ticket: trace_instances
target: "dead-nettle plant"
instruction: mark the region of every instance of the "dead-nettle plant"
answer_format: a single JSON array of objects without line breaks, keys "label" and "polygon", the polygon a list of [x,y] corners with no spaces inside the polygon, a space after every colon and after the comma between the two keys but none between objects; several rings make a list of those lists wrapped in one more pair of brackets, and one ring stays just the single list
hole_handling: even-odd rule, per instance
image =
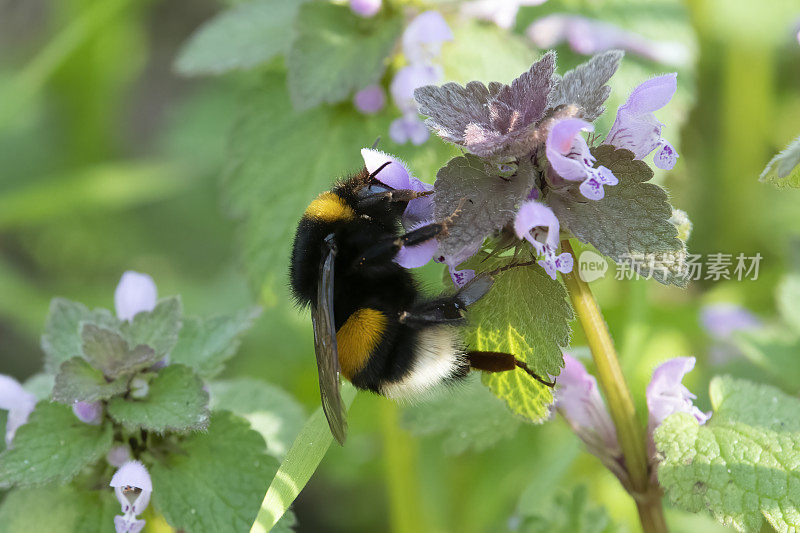
[{"label": "dead-nettle plant", "polygon": [[[0,529],[11,531],[97,531],[138,532],[146,525],[142,514],[150,506],[176,530],[217,532],[247,530],[255,518],[265,482],[273,476],[279,464],[275,456],[285,451],[287,437],[252,430],[249,421],[225,408],[247,415],[245,393],[258,397],[266,411],[282,392],[252,380],[209,382],[237,350],[239,335],[249,327],[260,311],[256,308],[205,319],[182,316],[181,300],[175,297],[157,300],[156,287],[149,275],[125,272],[114,294],[116,314],[59,298],[53,300],[42,340],[46,368],[23,386],[8,376],[0,376],[0,408],[8,411],[5,422],[5,445],[0,457],[0,489],[9,490],[0,506]],[[302,412],[285,393],[281,400],[298,419]]]}]

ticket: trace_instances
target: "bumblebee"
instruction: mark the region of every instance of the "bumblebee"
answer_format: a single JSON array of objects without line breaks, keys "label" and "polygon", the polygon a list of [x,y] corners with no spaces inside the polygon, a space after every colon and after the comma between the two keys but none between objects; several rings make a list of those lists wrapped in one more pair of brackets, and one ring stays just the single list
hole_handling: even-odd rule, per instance
[{"label": "bumblebee", "polygon": [[454,294],[431,298],[424,296],[410,272],[393,261],[401,247],[420,244],[445,232],[457,213],[448,220],[427,225],[406,233],[402,233],[401,216],[409,201],[429,193],[392,188],[380,182],[376,177],[389,161],[371,174],[365,169],[338,182],[311,202],[298,224],[292,250],[290,273],[291,288],[298,303],[311,309],[322,405],[333,436],[342,445],[346,436],[345,410],[340,394],[340,373],[356,387],[394,399],[412,399],[443,383],[454,382],[466,376],[470,369],[494,372],[522,369],[544,384],[554,386],[532,372],[511,354],[469,351],[464,346],[459,328],[465,324],[465,310],[489,291],[493,281],[491,275],[478,276]]}]

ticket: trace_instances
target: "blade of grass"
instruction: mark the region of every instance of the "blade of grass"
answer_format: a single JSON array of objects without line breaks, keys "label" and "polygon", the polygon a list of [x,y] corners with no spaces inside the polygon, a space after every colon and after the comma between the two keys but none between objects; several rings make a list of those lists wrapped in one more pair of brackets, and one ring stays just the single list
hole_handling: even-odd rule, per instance
[{"label": "blade of grass", "polygon": [[[327,421],[320,407],[313,413],[288,451],[268,489],[250,533],[266,533],[277,523],[305,486],[321,462],[333,440]],[[347,383],[343,383],[342,395],[345,405],[349,408],[356,394],[356,389]]]}]

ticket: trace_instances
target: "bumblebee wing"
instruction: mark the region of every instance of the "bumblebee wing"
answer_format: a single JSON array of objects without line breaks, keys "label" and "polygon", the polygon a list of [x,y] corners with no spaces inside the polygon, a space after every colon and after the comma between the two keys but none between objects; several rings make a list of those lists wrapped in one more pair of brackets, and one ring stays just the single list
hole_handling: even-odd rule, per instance
[{"label": "bumblebee wing", "polygon": [[317,300],[312,309],[312,318],[314,333],[315,349],[322,405],[332,434],[339,444],[343,446],[346,436],[347,426],[344,406],[340,391],[340,370],[337,345],[333,303],[334,275],[334,262],[336,254],[336,248],[333,234],[326,236],[320,267],[320,272],[317,289]]}]

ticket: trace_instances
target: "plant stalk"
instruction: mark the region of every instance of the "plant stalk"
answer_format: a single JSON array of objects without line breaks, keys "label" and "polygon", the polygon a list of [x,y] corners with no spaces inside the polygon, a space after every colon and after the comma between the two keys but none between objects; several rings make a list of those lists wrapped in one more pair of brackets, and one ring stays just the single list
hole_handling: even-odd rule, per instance
[{"label": "plant stalk", "polygon": [[[563,276],[572,303],[587,339],[597,371],[598,380],[606,398],[630,479],[633,495],[636,500],[642,527],[645,533],[662,533],[667,531],[659,491],[650,485],[646,443],[644,430],[637,417],[632,397],[623,374],[609,330],[597,303],[587,283],[580,279],[574,271]],[[569,241],[565,239],[562,243],[562,249],[575,257],[574,252]]]}]

